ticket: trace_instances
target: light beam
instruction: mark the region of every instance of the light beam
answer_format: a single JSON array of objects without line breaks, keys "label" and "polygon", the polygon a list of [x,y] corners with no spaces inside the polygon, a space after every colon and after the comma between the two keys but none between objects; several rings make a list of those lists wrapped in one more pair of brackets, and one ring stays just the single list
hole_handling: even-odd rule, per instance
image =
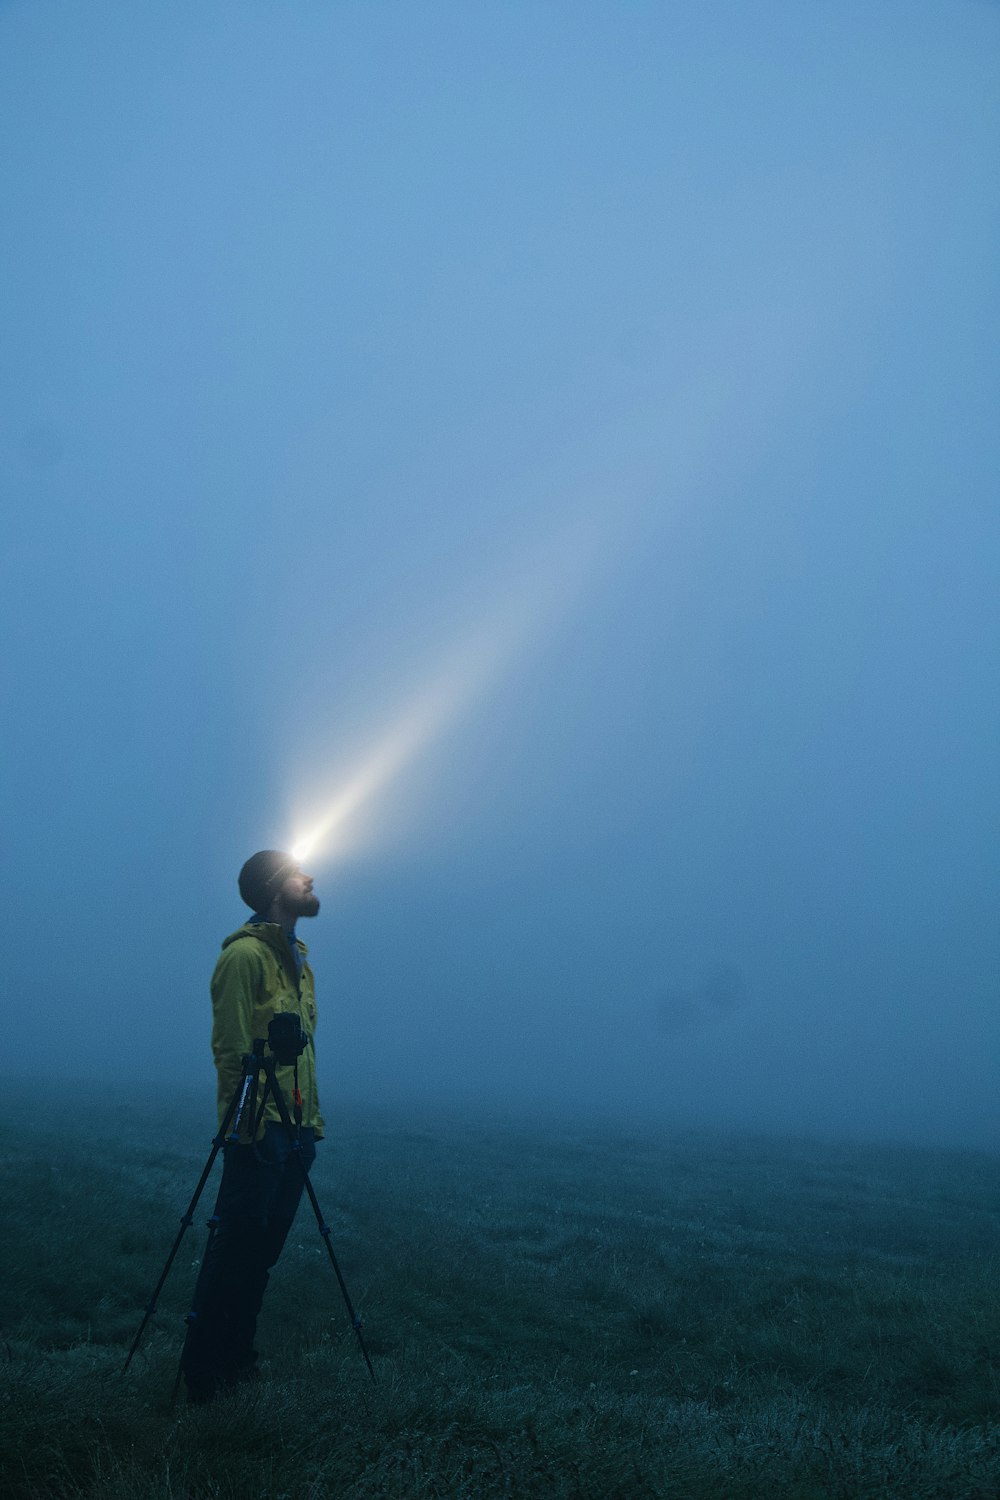
[{"label": "light beam", "polygon": [[298,861],[321,859],[333,847],[341,852],[358,838],[358,824],[366,808],[421,754],[443,735],[498,678],[530,639],[538,639],[544,624],[553,625],[578,592],[599,550],[600,528],[577,520],[572,528],[535,554],[532,565],[503,590],[503,600],[476,629],[467,630],[459,644],[444,652],[442,661],[350,769],[324,797],[312,799],[322,805],[296,837],[291,851]]}]

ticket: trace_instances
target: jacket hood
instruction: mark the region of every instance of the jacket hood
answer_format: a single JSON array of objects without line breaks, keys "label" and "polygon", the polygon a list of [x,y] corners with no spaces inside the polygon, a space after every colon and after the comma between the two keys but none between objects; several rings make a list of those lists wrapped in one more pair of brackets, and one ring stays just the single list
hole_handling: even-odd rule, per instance
[{"label": "jacket hood", "polygon": [[[236,941],[248,936],[264,942],[281,956],[289,952],[289,945],[286,933],[280,924],[265,922],[255,922],[249,921],[223,939],[222,948],[225,949]],[[295,942],[304,958],[309,951],[306,945],[296,934]]]}]

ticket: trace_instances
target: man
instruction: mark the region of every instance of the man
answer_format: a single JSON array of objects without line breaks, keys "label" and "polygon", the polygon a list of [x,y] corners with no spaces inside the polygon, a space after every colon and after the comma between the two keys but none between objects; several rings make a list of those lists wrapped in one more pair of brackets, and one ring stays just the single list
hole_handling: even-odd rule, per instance
[{"label": "man", "polygon": [[264,849],[244,863],[238,882],[240,895],[254,913],[248,922],[226,938],[211,981],[213,1012],[212,1048],[218,1075],[218,1105],[220,1122],[241,1081],[243,1059],[256,1039],[267,1037],[270,1020],[278,1013],[295,1013],[307,1040],[295,1064],[277,1065],[276,1078],[300,1143],[296,1154],[273,1099],[268,1098],[255,1134],[249,1108],[244,1113],[237,1140],[225,1143],[223,1175],[214,1212],[217,1220],[197,1282],[182,1360],[189,1401],[206,1403],[220,1391],[256,1377],[255,1328],[269,1273],[279,1258],[303,1191],[303,1172],[294,1155],[309,1169],[324,1128],[317,1095],[313,1039],[316,1023],[314,983],[304,944],[295,936],[296,919],[317,915],[320,904],[309,877],[289,854]]}]

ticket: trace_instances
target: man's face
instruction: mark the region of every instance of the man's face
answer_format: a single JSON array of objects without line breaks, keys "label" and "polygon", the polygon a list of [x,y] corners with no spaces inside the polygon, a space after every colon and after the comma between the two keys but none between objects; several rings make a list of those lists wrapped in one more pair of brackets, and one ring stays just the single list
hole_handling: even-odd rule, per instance
[{"label": "man's face", "polygon": [[294,919],[301,917],[311,917],[317,915],[320,909],[320,902],[313,892],[313,877],[298,869],[287,875],[278,894],[278,900],[285,913]]}]

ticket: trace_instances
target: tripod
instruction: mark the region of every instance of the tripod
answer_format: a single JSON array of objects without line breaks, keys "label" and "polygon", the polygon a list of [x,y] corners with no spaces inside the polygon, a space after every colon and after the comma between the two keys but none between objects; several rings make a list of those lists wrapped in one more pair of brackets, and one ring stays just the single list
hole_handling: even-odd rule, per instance
[{"label": "tripod", "polygon": [[[277,1062],[289,1060],[280,1054],[265,1055],[265,1039],[254,1039],[251,1052],[242,1059],[242,1075],[225,1112],[209,1156],[187,1208],[159,1279],[154,1289],[123,1366],[122,1375],[126,1373],[149,1321],[156,1309],[159,1296],[166,1281],[186,1230],[192,1224],[194,1212],[220,1150],[224,1143],[237,1143],[244,1114],[251,1122],[250,1141],[255,1140],[268,1098],[273,1097],[281,1123],[291,1143],[291,1152],[298,1164],[311,1205],[369,1374],[374,1382],[376,1377],[362,1334],[362,1320],[355,1311],[331,1242],[332,1231],[326,1223],[302,1155],[298,1132],[293,1124],[276,1077]],[[219,1222],[214,1215],[209,1221],[209,1245]],[[265,1076],[265,1084],[258,1103],[258,1084],[261,1071]],[[300,1115],[296,1088],[296,1115]],[[196,1313],[188,1314],[188,1323],[192,1322]]]}]

